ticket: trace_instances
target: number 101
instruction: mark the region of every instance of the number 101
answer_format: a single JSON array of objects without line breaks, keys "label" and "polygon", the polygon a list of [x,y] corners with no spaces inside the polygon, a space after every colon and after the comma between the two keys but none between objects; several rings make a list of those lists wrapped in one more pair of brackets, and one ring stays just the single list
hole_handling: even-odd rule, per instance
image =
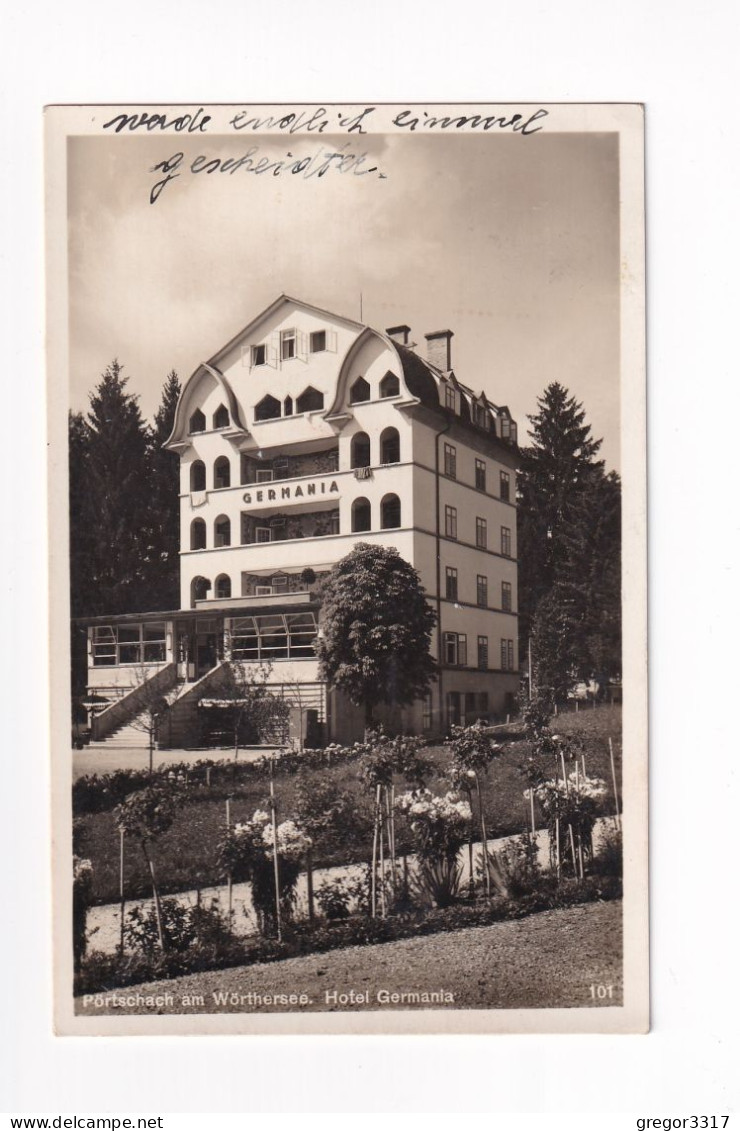
[{"label": "number 101", "polygon": [[609,1000],[613,998],[613,985],[595,984],[590,984],[590,995],[593,1000]]}]

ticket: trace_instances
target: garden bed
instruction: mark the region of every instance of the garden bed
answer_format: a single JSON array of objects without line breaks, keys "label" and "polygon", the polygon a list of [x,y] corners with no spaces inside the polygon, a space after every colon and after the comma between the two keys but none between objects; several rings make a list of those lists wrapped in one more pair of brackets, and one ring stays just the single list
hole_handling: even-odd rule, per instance
[{"label": "garden bed", "polygon": [[[155,858],[161,892],[174,892],[216,885],[225,881],[216,861],[216,846],[225,829],[227,797],[231,823],[248,820],[254,811],[267,806],[269,789],[267,766],[236,764],[211,773],[211,785],[194,773],[188,783],[185,801],[171,828],[157,840]],[[291,755],[275,768],[275,792],[280,816],[294,812],[298,783],[317,781],[354,795],[357,806],[357,818],[334,849],[318,848],[314,855],[315,868],[369,861],[372,848],[372,798],[358,778],[359,760],[348,752],[343,757]],[[112,805],[150,780],[144,775],[132,787],[127,777],[119,776],[104,799],[100,788],[78,783],[75,808],[81,834],[82,852],[92,863],[92,899],[97,904],[118,899],[120,842]],[[532,750],[527,740],[509,740],[481,784],[489,837],[493,838],[519,833],[530,823],[520,768]],[[582,735],[589,774],[610,781],[609,737],[613,738],[617,775],[621,775],[621,710],[617,705],[559,715],[551,724],[555,733]],[[151,895],[151,882],[143,856],[131,841],[125,846],[125,891],[129,900]],[[450,787],[443,778],[451,757],[448,746],[435,746],[421,752],[434,766],[426,784],[439,793]],[[85,800],[94,798],[96,807],[105,803],[105,811],[86,812]],[[398,851],[409,851],[411,846],[399,829]],[[613,799],[607,795],[600,809],[604,813],[613,813]]]}]

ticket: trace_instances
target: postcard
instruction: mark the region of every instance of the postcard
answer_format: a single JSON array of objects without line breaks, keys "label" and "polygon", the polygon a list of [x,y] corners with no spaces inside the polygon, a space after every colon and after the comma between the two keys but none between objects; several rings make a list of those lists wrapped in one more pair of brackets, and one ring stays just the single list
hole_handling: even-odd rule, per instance
[{"label": "postcard", "polygon": [[55,1016],[59,1034],[646,1032],[648,1019],[646,520],[643,107],[529,104],[93,105],[46,108],[48,360]]}]

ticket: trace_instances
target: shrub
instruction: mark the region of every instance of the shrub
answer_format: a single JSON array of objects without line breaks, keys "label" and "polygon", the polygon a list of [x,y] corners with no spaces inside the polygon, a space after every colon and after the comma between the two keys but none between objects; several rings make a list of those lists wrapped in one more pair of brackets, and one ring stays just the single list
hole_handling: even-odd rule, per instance
[{"label": "shrub", "polygon": [[340,880],[326,882],[319,887],[316,892],[316,899],[322,912],[327,919],[332,921],[341,920],[349,918],[352,894],[349,884]]},{"label": "shrub", "polygon": [[497,850],[488,852],[490,877],[496,894],[506,899],[513,899],[530,893],[541,885],[542,875],[538,860],[537,841],[526,833]]},{"label": "shrub", "polygon": [[428,790],[416,790],[401,795],[396,802],[397,807],[410,821],[418,855],[417,887],[438,907],[447,906],[457,898],[463,869],[458,861],[459,850],[466,841],[471,819],[470,805],[450,792],[443,796],[432,795]]}]

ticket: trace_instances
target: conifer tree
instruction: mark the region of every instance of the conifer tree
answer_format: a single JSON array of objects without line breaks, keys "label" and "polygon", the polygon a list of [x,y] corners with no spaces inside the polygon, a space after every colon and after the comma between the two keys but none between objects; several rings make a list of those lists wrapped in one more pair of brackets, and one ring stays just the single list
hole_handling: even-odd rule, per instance
[{"label": "conifer tree", "polygon": [[620,570],[620,487],[617,475],[605,476],[603,461],[596,459],[602,442],[593,438],[582,405],[558,383],[552,383],[538,400],[538,412],[530,416],[532,446],[523,449],[518,485],[520,646],[524,655],[531,639],[536,681],[555,690],[556,698],[562,698],[576,675],[588,676],[601,672],[615,673],[619,670]]},{"label": "conifer tree", "polygon": [[167,376],[162,393],[162,397],[150,435],[151,498],[150,504],[153,523],[151,534],[153,549],[151,592],[152,607],[167,610],[179,607],[179,552],[180,530],[179,501],[179,459],[177,454],[163,448],[173,429],[176,408],[182,387],[174,368]]},{"label": "conifer tree", "polygon": [[122,376],[122,366],[115,359],[108,367],[91,397],[88,418],[88,449],[86,467],[87,512],[92,525],[88,561],[88,593],[85,599],[85,613],[117,613],[148,608],[150,567],[153,550],[151,543],[149,453],[147,434],[138,405],[138,397],[126,392],[127,378]]}]

